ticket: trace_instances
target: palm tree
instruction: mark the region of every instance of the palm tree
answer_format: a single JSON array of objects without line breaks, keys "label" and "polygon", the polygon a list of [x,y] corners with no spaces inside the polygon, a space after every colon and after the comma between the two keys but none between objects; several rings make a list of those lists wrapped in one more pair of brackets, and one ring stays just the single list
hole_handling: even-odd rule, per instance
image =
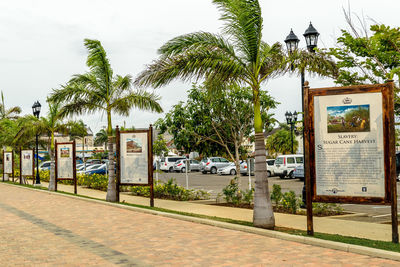
[{"label": "palm tree", "polygon": [[83,159],[85,159],[85,136],[87,136],[88,132],[87,127],[82,120],[78,120],[80,121],[69,121],[67,126],[70,138],[70,140],[82,139],[82,151]]},{"label": "palm tree", "polygon": [[4,100],[3,92],[1,92],[1,98],[2,102],[0,104],[0,120],[5,119],[16,119],[20,116],[18,116],[21,112],[21,108],[17,106],[6,109],[5,105]]},{"label": "palm tree", "polygon": [[93,113],[97,111],[105,112],[107,116],[107,121],[108,125],[107,129],[109,158],[109,178],[106,201],[116,202],[116,186],[115,181],[112,124],[111,116],[112,112],[121,115],[127,116],[132,107],[155,112],[163,112],[159,102],[160,98],[156,95],[142,90],[132,91],[132,78],[129,74],[123,77],[119,75],[114,75],[105,51],[99,40],[93,40],[85,39],[84,44],[88,50],[89,54],[86,62],[90,71],[84,74],[77,74],[64,86],[60,89],[53,90],[51,99],[55,101],[63,101],[63,116],[70,115],[88,113]]},{"label": "palm tree", "polygon": [[66,133],[68,130],[68,123],[62,123],[62,106],[60,102],[56,102],[48,100],[49,110],[46,117],[40,117],[38,120],[34,115],[27,116],[24,126],[18,134],[17,137],[21,138],[19,137],[26,135],[38,134],[42,135],[45,134],[48,138],[48,149],[50,156],[51,163],[50,172],[50,178],[48,190],[55,191],[55,165],[54,156],[55,146],[54,137],[55,133]]},{"label": "palm tree", "polygon": [[[255,145],[256,170],[255,175],[255,192],[253,222],[255,226],[266,228],[274,228],[275,221],[269,194],[266,167],[266,158],[262,119],[260,109],[260,96],[261,84],[269,79],[285,73],[290,69],[290,63],[298,62],[305,53],[295,53],[288,55],[283,49],[281,44],[276,43],[271,46],[262,41],[262,35],[263,21],[258,0],[212,0],[221,12],[221,20],[225,22],[223,29],[223,35],[214,34],[206,32],[196,32],[176,37],[166,43],[158,50],[160,57],[148,66],[135,78],[135,85],[143,87],[145,86],[160,87],[177,78],[186,81],[192,79],[206,79],[207,82],[234,83],[250,86],[253,95],[254,113]],[[325,72],[334,66],[330,61],[323,57],[314,56],[308,59],[310,69]]]}]

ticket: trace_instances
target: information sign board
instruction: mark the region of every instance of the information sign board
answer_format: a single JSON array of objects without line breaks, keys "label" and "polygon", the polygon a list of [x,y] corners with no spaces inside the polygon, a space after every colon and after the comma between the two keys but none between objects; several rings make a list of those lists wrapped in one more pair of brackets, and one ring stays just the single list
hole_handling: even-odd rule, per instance
[{"label": "information sign board", "polygon": [[21,176],[33,176],[34,174],[34,155],[33,150],[21,150],[20,157],[20,162],[21,168],[20,173],[21,171]]}]

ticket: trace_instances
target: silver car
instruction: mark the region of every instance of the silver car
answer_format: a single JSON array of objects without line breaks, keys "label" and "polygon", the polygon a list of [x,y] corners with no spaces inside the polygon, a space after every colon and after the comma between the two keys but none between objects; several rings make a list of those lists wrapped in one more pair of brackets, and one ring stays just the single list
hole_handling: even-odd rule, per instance
[{"label": "silver car", "polygon": [[[178,172],[182,172],[182,173],[186,172],[186,167],[185,160],[178,160],[178,161],[174,163],[173,168],[174,171]],[[191,159],[190,161],[189,159],[189,170],[192,171],[200,171],[200,162],[196,160]]]},{"label": "silver car", "polygon": [[227,159],[220,157],[212,157],[208,158],[204,158],[201,162],[201,166],[200,169],[204,175],[205,174],[208,172],[213,173],[211,174],[216,174],[218,169],[228,166],[231,162],[230,163]]}]

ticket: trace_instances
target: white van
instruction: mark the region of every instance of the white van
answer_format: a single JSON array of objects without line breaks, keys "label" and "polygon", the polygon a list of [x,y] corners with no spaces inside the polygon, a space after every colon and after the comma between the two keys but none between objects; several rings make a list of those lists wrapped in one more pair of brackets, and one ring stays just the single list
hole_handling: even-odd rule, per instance
[{"label": "white van", "polygon": [[282,155],[277,157],[275,161],[274,166],[275,175],[279,176],[282,179],[287,176],[290,178],[294,178],[294,174],[293,172],[296,167],[299,166],[303,165],[303,155],[299,154],[295,154],[297,155]]},{"label": "white van", "polygon": [[170,157],[166,157],[161,159],[160,164],[160,170],[168,172],[172,172],[174,171],[173,166],[175,162],[182,159],[186,159],[186,157],[178,156],[174,156]]}]

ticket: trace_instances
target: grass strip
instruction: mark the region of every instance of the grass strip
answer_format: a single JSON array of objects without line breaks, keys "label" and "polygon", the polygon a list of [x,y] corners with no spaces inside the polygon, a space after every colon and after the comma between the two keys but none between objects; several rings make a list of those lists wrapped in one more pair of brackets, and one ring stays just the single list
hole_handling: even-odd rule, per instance
[{"label": "grass strip", "polygon": [[[338,235],[333,234],[319,233],[315,232],[313,237],[321,239],[349,244],[362,246],[384,250],[396,252],[400,252],[400,245],[391,242],[385,241],[374,240],[362,238]],[[116,203],[117,204],[151,210],[187,216],[212,220],[229,223],[253,227],[253,224],[250,222],[219,217],[213,216],[202,215],[193,213],[183,212],[156,207],[153,207],[123,202]],[[275,231],[283,232],[294,235],[304,236],[308,236],[306,231],[289,228],[281,227],[275,227]],[[7,183],[20,186],[27,187],[39,190],[47,191],[48,189],[45,187],[39,187],[31,185],[25,184],[21,184],[10,181],[6,181],[2,183]],[[87,196],[85,195],[74,194],[69,192],[61,191],[57,191],[57,193],[68,195],[77,196],[84,198],[107,202],[106,200]]]}]

